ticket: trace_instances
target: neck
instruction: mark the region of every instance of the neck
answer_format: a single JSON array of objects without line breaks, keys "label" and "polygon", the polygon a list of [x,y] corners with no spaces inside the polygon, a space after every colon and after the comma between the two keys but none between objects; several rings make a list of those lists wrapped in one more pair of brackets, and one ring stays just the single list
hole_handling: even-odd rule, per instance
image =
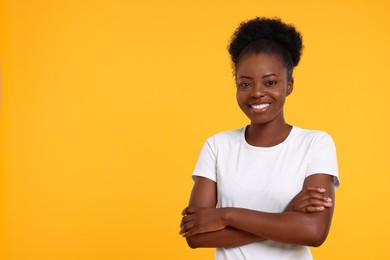
[{"label": "neck", "polygon": [[252,122],[246,131],[245,136],[247,141],[250,145],[262,147],[270,147],[279,144],[285,140],[288,136],[292,128],[292,126],[286,123],[282,117],[282,120],[278,120],[266,123],[267,124],[256,124]]}]

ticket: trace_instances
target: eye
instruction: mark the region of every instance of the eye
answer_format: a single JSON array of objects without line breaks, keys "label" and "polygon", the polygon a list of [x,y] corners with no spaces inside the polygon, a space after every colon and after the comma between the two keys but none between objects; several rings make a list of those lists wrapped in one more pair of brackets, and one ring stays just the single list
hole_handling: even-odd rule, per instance
[{"label": "eye", "polygon": [[272,86],[277,84],[277,81],[273,80],[268,81],[266,82],[266,86]]},{"label": "eye", "polygon": [[247,88],[252,86],[253,85],[249,82],[240,82],[239,84],[238,82],[238,87],[243,88]]}]

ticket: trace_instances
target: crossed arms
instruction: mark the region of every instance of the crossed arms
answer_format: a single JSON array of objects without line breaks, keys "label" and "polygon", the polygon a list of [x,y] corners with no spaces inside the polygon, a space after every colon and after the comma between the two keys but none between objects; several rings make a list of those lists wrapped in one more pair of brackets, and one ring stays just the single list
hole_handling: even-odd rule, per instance
[{"label": "crossed arms", "polygon": [[284,243],[314,246],[320,246],[326,239],[331,223],[334,206],[334,194],[333,177],[326,174],[315,174],[306,178],[301,192],[293,199],[283,213],[269,213],[240,208],[216,208],[217,198],[217,192],[216,183],[206,178],[198,177],[192,191],[189,206],[183,209],[180,234],[185,237],[190,248],[205,247],[233,247],[266,240],[272,240]]}]

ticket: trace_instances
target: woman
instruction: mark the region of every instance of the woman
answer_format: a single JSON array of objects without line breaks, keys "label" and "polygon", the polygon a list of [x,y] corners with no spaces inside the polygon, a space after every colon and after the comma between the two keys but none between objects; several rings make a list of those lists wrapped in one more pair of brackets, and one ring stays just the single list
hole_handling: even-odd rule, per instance
[{"label": "woman", "polygon": [[233,36],[229,49],[233,64],[237,89],[237,101],[241,109],[250,120],[250,125],[241,129],[220,133],[209,138],[203,147],[193,174],[195,182],[188,207],[183,210],[180,234],[185,237],[192,248],[201,247],[216,247],[216,259],[313,259],[308,246],[320,246],[326,238],[330,227],[334,206],[334,188],[339,185],[335,147],[332,139],[326,132],[307,130],[285,123],[283,110],[286,97],[292,93],[294,84],[293,75],[293,68],[299,64],[302,48],[302,37],[293,26],[284,23],[278,19],[257,18],[241,24]]}]

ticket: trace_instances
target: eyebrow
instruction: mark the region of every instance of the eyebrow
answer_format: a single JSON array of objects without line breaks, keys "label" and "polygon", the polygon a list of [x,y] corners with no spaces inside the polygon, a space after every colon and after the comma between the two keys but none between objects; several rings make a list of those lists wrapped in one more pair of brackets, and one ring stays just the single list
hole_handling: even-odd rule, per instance
[{"label": "eyebrow", "polygon": [[[280,76],[277,74],[273,73],[270,73],[263,75],[262,78],[265,78],[273,76]],[[253,77],[242,75],[244,76],[240,76],[239,79],[253,79]]]},{"label": "eyebrow", "polygon": [[261,78],[264,78],[274,76],[280,76],[278,74],[272,73],[268,73],[270,74],[266,74]]}]

